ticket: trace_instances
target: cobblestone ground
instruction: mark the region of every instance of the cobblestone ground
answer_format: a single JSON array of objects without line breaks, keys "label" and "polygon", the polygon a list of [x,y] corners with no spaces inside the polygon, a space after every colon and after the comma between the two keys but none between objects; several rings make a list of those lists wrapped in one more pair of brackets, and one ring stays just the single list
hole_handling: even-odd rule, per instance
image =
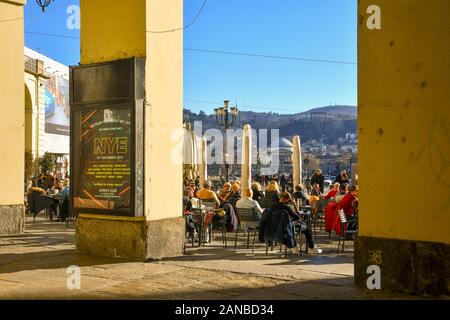
[{"label": "cobblestone ground", "polygon": [[[65,224],[44,222],[39,220],[34,224],[27,220],[26,233],[18,236],[0,237],[0,299],[284,299],[412,299],[416,297],[357,289],[353,285],[353,247],[351,242],[346,244],[346,253],[336,255],[337,243],[334,239],[329,240],[327,234],[318,233],[318,247],[324,251],[320,254],[315,250],[304,256],[290,253],[286,256],[276,248],[266,256],[264,244],[257,244],[254,255],[246,247],[246,238],[240,235],[237,250],[233,251],[234,241],[234,234],[228,233],[228,248],[224,247],[220,233],[209,243],[202,247],[187,245],[185,255],[181,257],[148,263],[133,263],[107,258],[92,257],[75,254],[73,227],[67,229]],[[66,284],[67,279],[66,268],[72,265],[81,266],[81,290],[68,290]]]}]

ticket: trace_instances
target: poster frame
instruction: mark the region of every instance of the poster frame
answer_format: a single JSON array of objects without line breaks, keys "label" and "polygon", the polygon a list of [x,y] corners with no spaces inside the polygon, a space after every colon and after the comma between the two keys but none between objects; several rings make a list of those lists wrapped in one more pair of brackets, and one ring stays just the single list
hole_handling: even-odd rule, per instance
[{"label": "poster frame", "polygon": [[[124,60],[72,67],[70,69],[70,145],[71,159],[70,164],[71,168],[70,195],[69,208],[75,217],[81,214],[88,214],[133,217],[144,217],[144,146],[145,93],[144,82],[145,58],[133,58]],[[131,173],[130,182],[130,209],[110,209],[78,208],[74,206],[74,196],[80,183],[80,174],[81,170],[79,157],[80,153],[81,121],[76,122],[76,115],[86,110],[94,110],[115,109],[121,107],[130,111],[130,139],[129,143],[130,153],[130,169]],[[100,91],[102,95],[99,99],[92,99],[92,95],[86,100],[84,93],[87,86],[103,86]],[[122,87],[123,97],[117,96],[117,92],[112,92],[117,85]],[[89,69],[89,77],[83,75],[86,69]],[[110,70],[106,73],[104,72],[105,66]],[[130,76],[123,77],[125,71]],[[74,90],[78,90],[77,95],[73,94]],[[114,77],[120,73],[121,77]],[[96,77],[91,77],[93,72]],[[74,78],[74,73],[78,73]],[[81,82],[75,79],[81,79]],[[94,68],[98,68],[99,72]]]}]

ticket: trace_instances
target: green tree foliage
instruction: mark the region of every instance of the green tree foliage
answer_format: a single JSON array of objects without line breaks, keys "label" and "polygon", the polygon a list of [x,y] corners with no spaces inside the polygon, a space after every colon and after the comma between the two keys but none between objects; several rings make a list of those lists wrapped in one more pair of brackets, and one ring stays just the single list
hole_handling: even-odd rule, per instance
[{"label": "green tree foliage", "polygon": [[53,172],[55,168],[55,156],[47,153],[40,157],[38,161],[38,162],[40,170],[43,173],[47,173],[45,172],[49,171]]}]

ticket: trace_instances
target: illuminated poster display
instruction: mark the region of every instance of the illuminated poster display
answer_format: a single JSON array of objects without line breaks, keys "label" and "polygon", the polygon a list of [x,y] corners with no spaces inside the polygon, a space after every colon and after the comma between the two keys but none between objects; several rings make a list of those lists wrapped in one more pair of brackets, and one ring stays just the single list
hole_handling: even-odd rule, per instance
[{"label": "illuminated poster display", "polygon": [[79,208],[100,209],[107,210],[130,209],[131,175],[130,158],[131,118],[131,113],[129,109],[120,108],[96,109],[92,110],[86,109],[81,112],[80,150],[79,157],[80,168],[77,192],[74,196],[74,207]]},{"label": "illuminated poster display", "polygon": [[144,143],[145,69],[145,58],[131,58],[110,62],[105,62],[89,65],[70,67],[70,128],[71,168],[70,209],[75,215],[86,214],[138,217],[144,217]]},{"label": "illuminated poster display", "polygon": [[45,91],[45,132],[53,134],[66,135],[70,135],[70,117],[69,94],[69,80],[54,75],[50,75],[46,82]]}]

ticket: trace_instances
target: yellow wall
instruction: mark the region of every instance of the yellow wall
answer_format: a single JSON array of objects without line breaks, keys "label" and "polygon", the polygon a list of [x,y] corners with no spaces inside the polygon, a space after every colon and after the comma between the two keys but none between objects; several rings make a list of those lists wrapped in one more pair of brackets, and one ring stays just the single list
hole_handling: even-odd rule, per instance
[{"label": "yellow wall", "polygon": [[145,36],[145,28],[146,0],[131,0],[126,1],[118,0],[80,0],[81,32],[81,63],[86,64],[123,59],[133,57],[143,57],[146,55]]},{"label": "yellow wall", "polygon": [[146,88],[148,105],[146,109],[145,183],[145,210],[148,221],[181,216],[182,198],[182,165],[174,163],[171,156],[177,141],[171,141],[173,132],[182,127],[183,32],[155,33],[145,31],[157,31],[178,28],[183,25],[183,0],[140,0],[124,2],[100,0],[96,1],[81,0],[81,60],[82,64],[121,59],[136,56],[147,56],[146,75]]},{"label": "yellow wall", "polygon": [[[444,0],[361,0],[359,6],[358,46],[359,64],[358,76],[359,136],[360,234],[366,236],[450,243],[450,46],[450,0]],[[381,30],[370,30],[366,27],[367,7],[374,4],[381,7]]]},{"label": "yellow wall", "polygon": [[24,184],[24,147],[25,143],[24,126],[25,117],[24,106],[24,34],[23,5],[25,1],[10,1],[8,2],[0,1],[0,39],[4,45],[0,51],[0,120],[0,176],[4,178],[2,183],[0,183],[0,205],[14,205],[23,204]]},{"label": "yellow wall", "polygon": [[[145,169],[147,173],[145,183],[146,189],[145,208],[148,220],[154,220],[181,216],[182,198],[182,166],[173,162],[171,155],[176,142],[171,140],[173,131],[180,130],[182,125],[183,63],[183,31],[177,31],[168,33],[147,33],[147,52],[146,83],[147,99],[150,106],[147,106],[146,133],[146,155]],[[147,0],[147,31],[157,31],[178,28],[183,25],[183,0]]]},{"label": "yellow wall", "polygon": [[34,155],[35,153],[35,149],[33,143],[33,104],[31,95],[30,91],[26,85],[25,87],[25,141],[25,149],[31,151]]}]

